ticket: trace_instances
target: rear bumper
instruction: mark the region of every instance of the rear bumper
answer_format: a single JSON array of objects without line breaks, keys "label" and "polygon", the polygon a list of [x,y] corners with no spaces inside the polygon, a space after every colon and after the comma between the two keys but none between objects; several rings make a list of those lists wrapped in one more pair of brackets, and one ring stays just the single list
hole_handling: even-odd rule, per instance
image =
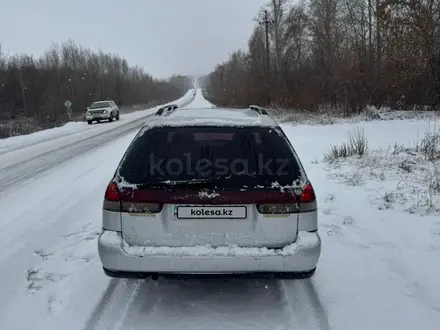
[{"label": "rear bumper", "polygon": [[151,247],[135,247],[127,245],[119,232],[103,231],[98,240],[98,252],[104,269],[109,273],[125,273],[124,277],[130,277],[127,273],[150,274],[214,274],[267,273],[299,273],[315,271],[321,252],[321,240],[318,233],[300,232],[296,242],[283,249],[230,248],[224,247],[218,249],[206,247],[173,248],[161,247],[157,248]]}]

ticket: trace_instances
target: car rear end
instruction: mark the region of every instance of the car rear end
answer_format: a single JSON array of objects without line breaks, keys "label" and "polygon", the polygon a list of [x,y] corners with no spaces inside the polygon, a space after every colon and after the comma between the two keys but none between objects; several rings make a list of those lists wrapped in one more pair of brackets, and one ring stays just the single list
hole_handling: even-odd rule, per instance
[{"label": "car rear end", "polygon": [[285,275],[304,278],[313,275],[320,255],[321,244],[318,232],[317,205],[314,191],[293,148],[279,127],[186,126],[182,127],[156,127],[138,134],[128,149],[105,193],[103,216],[103,230],[99,238],[99,254],[106,274],[115,277],[133,277],[155,275],[186,274],[233,274]]}]

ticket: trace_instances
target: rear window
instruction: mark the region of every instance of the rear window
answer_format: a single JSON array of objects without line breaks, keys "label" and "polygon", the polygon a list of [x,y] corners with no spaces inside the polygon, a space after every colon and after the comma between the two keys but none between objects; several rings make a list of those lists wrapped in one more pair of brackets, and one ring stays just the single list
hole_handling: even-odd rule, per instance
[{"label": "rear window", "polygon": [[237,189],[270,187],[274,184],[285,185],[290,185],[301,176],[301,172],[299,166],[284,136],[275,129],[267,128],[204,127],[162,127],[148,130],[133,141],[120,165],[118,173],[128,184],[146,184],[166,181],[211,180],[215,183],[215,187]]}]

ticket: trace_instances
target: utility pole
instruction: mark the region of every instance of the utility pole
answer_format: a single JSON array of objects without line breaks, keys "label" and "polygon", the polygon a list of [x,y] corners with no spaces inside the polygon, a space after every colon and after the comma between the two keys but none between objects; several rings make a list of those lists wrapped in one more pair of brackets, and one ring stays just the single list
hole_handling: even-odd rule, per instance
[{"label": "utility pole", "polygon": [[374,55],[373,48],[373,43],[372,39],[373,37],[372,32],[373,34],[372,25],[372,5],[371,1],[373,0],[368,0],[368,15],[369,35],[369,68],[371,71],[373,64]]},{"label": "utility pole", "polygon": [[271,83],[270,74],[270,55],[269,34],[269,24],[274,24],[274,20],[270,20],[269,17],[267,10],[265,10],[264,13],[264,21],[259,22],[260,25],[265,25],[266,48],[266,74],[267,94],[267,103],[269,106],[271,93],[270,92],[270,81]]}]

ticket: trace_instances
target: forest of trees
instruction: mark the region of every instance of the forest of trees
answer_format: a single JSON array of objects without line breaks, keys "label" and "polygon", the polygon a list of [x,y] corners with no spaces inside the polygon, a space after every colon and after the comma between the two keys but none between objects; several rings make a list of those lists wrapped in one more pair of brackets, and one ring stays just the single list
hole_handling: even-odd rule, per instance
[{"label": "forest of trees", "polygon": [[[254,30],[248,42],[248,49],[236,51],[227,61],[217,66],[213,72],[204,79],[204,86],[211,101],[224,106],[247,106],[251,104],[269,105],[315,111],[330,107],[348,115],[361,112],[366,105],[387,106],[397,109],[407,109],[422,105],[424,109],[438,109],[440,102],[440,0],[306,0],[302,1],[280,0],[269,0],[266,8],[273,23],[269,25],[270,63],[270,74],[266,75],[265,28],[256,22]],[[263,10],[256,16],[256,21],[263,21]]]},{"label": "forest of trees", "polygon": [[[70,40],[59,45],[55,45],[42,56],[37,58],[27,55],[19,55],[7,57],[0,51],[0,124],[6,122],[24,120],[28,123],[32,121],[31,130],[36,130],[60,125],[69,120],[64,103],[67,99],[72,102],[73,117],[79,119],[83,117],[86,107],[96,100],[112,99],[121,107],[127,107],[135,105],[145,106],[168,102],[177,99],[193,86],[188,77],[174,76],[167,80],[159,80],[155,79],[138,66],[132,67],[122,58],[117,55],[94,52],[90,49],[84,48]],[[2,138],[8,135],[8,130],[3,129]],[[31,133],[25,130],[18,133]]]}]

